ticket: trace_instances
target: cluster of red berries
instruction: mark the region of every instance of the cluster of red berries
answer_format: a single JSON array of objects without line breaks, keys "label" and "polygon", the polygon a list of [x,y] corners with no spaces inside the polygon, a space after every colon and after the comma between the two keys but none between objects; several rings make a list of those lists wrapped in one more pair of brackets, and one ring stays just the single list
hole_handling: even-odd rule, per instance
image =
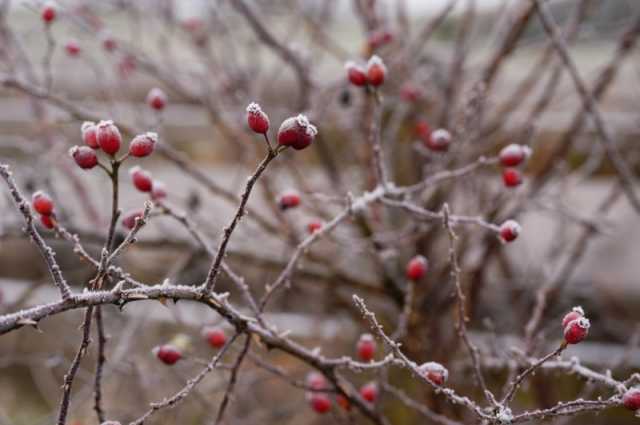
[{"label": "cluster of red berries", "polygon": [[[308,147],[314,140],[317,133],[317,128],[309,122],[308,118],[302,113],[297,116],[288,118],[283,121],[278,131],[277,136],[278,145],[292,148],[298,150]],[[253,102],[246,107],[248,125],[252,131],[266,136],[270,126],[270,122],[268,116],[261,108],[259,104]]]},{"label": "cluster of red berries", "polygon": [[381,58],[374,54],[367,62],[366,66],[359,65],[350,61],[345,64],[349,81],[354,85],[360,87],[371,87],[376,88],[382,85],[385,81],[387,70]]},{"label": "cluster of red berries", "polygon": [[[172,344],[164,344],[154,348],[152,351],[153,355],[157,357],[160,361],[167,365],[173,365],[183,358],[183,354],[180,348]],[[220,349],[225,345],[227,341],[226,335],[223,329],[215,327],[217,328],[207,328],[203,331],[202,336],[213,349]]]},{"label": "cluster of red berries", "polygon": [[531,149],[527,146],[515,144],[510,144],[502,149],[499,154],[499,158],[500,164],[504,167],[502,174],[504,185],[507,187],[516,187],[522,184],[523,179],[521,171],[517,167],[524,163],[531,154]]},{"label": "cluster of red berries", "polygon": [[43,226],[47,229],[53,229],[55,226],[55,220],[54,205],[53,201],[50,196],[42,191],[36,191],[32,196],[32,205],[35,210],[40,216],[40,221]]},{"label": "cluster of red berries", "polygon": [[440,129],[432,130],[427,122],[423,121],[419,121],[416,125],[415,130],[418,137],[423,143],[425,147],[434,152],[447,152],[452,140],[452,135],[447,129]]},{"label": "cluster of red berries", "polygon": [[[312,409],[319,414],[324,414],[331,411],[332,401],[329,395],[330,387],[327,381],[323,375],[317,372],[311,372],[307,375],[306,384],[309,389],[306,394],[307,401]],[[376,402],[379,395],[379,391],[377,383],[373,382],[369,382],[360,387],[359,393],[363,400],[371,404]],[[335,398],[338,405],[345,410],[350,410],[351,406],[349,401],[343,394],[338,394]]]},{"label": "cluster of red berries", "polygon": [[584,310],[578,306],[572,309],[572,311],[568,313],[563,317],[562,324],[564,335],[565,344],[577,344],[584,340],[587,337],[590,326],[590,321],[585,316]]}]

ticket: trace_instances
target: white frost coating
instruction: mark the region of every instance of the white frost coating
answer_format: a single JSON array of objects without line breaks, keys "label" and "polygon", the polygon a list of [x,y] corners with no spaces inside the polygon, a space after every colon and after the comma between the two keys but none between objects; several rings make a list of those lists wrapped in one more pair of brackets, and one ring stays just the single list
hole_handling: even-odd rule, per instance
[{"label": "white frost coating", "polygon": [[586,317],[582,317],[580,318],[575,320],[570,323],[570,324],[575,322],[577,325],[583,329],[589,329],[590,327],[590,323],[589,319],[585,318]]},{"label": "white frost coating", "polygon": [[376,65],[380,66],[385,71],[386,71],[386,67],[383,61],[379,56],[375,55],[374,55],[368,60],[367,64],[367,68],[370,68]]},{"label": "white frost coating", "polygon": [[95,123],[90,121],[84,121],[81,127],[81,131],[83,134],[91,128],[89,127],[94,127],[95,125]]},{"label": "white frost coating", "polygon": [[143,135],[145,136],[151,140],[154,144],[158,142],[158,134],[154,132],[148,132]]},{"label": "white frost coating", "polygon": [[431,139],[433,143],[439,146],[442,146],[448,144],[451,140],[451,136],[450,132],[445,129],[437,129],[431,133]]},{"label": "white frost coating", "polygon": [[315,136],[318,132],[317,128],[309,122],[308,118],[304,115],[300,114],[296,117],[296,121],[298,125],[304,129],[306,134],[310,136]]},{"label": "white frost coating", "polygon": [[359,212],[365,209],[368,204],[380,198],[386,193],[384,188],[381,186],[377,186],[374,190],[370,192],[366,192],[359,198],[352,203],[351,208],[351,212]]},{"label": "white frost coating", "polygon": [[496,416],[496,418],[500,424],[511,424],[514,418],[511,409],[507,407],[501,406]]},{"label": "white frost coating", "polygon": [[137,165],[136,165],[129,170],[129,174],[132,175],[139,172],[143,171],[141,167]]},{"label": "white frost coating", "polygon": [[76,153],[79,149],[79,147],[77,146],[72,146],[68,151],[69,155],[72,157],[74,157]]},{"label": "white frost coating", "polygon": [[259,104],[255,102],[252,102],[247,106],[246,111],[247,112],[251,114],[258,114],[262,113],[262,110]]},{"label": "white frost coating", "polygon": [[509,229],[513,234],[517,236],[521,233],[522,229],[521,225],[517,222],[514,220],[506,220],[501,226],[501,230],[504,229]]},{"label": "white frost coating", "polygon": [[448,376],[448,370],[444,366],[439,363],[435,362],[428,362],[419,366],[418,370],[419,369],[422,374],[429,372],[442,374],[443,377],[446,382]]},{"label": "white frost coating", "polygon": [[581,315],[582,316],[586,315],[585,314],[584,309],[580,306],[576,306],[572,308],[572,311]]}]

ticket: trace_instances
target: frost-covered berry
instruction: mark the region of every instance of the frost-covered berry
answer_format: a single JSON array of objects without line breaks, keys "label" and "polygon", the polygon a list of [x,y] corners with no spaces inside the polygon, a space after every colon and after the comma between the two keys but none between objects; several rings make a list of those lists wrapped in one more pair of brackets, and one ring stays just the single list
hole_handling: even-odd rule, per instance
[{"label": "frost-covered berry", "polygon": [[640,387],[634,387],[627,390],[624,394],[622,398],[622,402],[625,408],[630,409],[628,410],[636,411],[640,409]]},{"label": "frost-covered berry", "polygon": [[356,345],[356,349],[357,355],[360,360],[364,362],[369,362],[374,358],[376,350],[376,342],[373,336],[369,332],[361,335]]},{"label": "frost-covered berry", "polygon": [[130,142],[129,147],[129,155],[136,157],[145,157],[151,154],[154,150],[155,146],[158,141],[158,137],[157,133],[151,132],[146,132],[148,133],[138,135]]},{"label": "frost-covered berry", "polygon": [[416,281],[420,280],[424,276],[428,270],[428,262],[427,258],[421,255],[417,255],[410,260],[407,264],[406,269],[406,276],[409,280]]},{"label": "frost-covered berry", "polygon": [[47,229],[52,229],[55,227],[55,223],[54,219],[52,215],[41,215],[40,217],[40,221],[43,226]]},{"label": "frost-covered berry", "polygon": [[564,316],[562,322],[562,327],[563,329],[572,321],[580,318],[585,316],[585,313],[582,307],[578,306],[574,307],[573,307],[572,311],[571,311]]},{"label": "frost-covered berry", "polygon": [[307,230],[309,234],[313,234],[320,230],[323,226],[323,223],[319,220],[315,219],[313,220],[307,224]]},{"label": "frost-covered berry", "polygon": [[167,197],[166,185],[162,182],[158,180],[154,180],[152,183],[151,198],[156,201]]},{"label": "frost-covered berry", "polygon": [[331,401],[329,397],[326,393],[320,393],[314,392],[308,394],[309,403],[312,408],[316,413],[321,414],[325,414],[331,410]]},{"label": "frost-covered berry", "polygon": [[280,126],[277,137],[279,145],[286,146],[290,146],[297,150],[304,149],[312,143],[317,133],[317,128],[309,122],[308,118],[304,115],[301,114],[296,117],[287,118]]},{"label": "frost-covered berry", "polygon": [[133,184],[139,191],[144,192],[152,192],[153,182],[151,173],[145,170],[138,166],[134,166],[136,167],[131,168],[129,172],[132,179]]},{"label": "frost-covered berry", "polygon": [[514,167],[519,165],[529,157],[531,153],[531,149],[527,146],[516,144],[510,144],[502,149],[499,153],[499,159],[501,164],[506,167]]},{"label": "frost-covered berry", "polygon": [[428,137],[424,139],[425,146],[431,150],[440,152],[447,151],[451,142],[452,138],[451,133],[445,129],[438,129],[431,132]]},{"label": "frost-covered berry", "polygon": [[366,68],[368,82],[372,87],[377,87],[383,84],[385,80],[387,70],[381,58],[377,55],[373,55],[367,63],[367,70]]},{"label": "frost-covered berry", "polygon": [[575,344],[579,343],[585,339],[588,333],[590,326],[590,322],[586,317],[582,317],[572,321],[568,323],[564,330],[564,338],[567,344]]},{"label": "frost-covered berry", "polygon": [[68,55],[72,57],[77,57],[80,53],[81,49],[79,45],[76,41],[72,40],[69,40],[65,45],[65,49]]},{"label": "frost-covered berry", "polygon": [[134,228],[135,227],[136,219],[138,218],[142,218],[144,214],[142,210],[134,210],[127,212],[123,217],[121,221],[122,225],[126,228],[130,230]]},{"label": "frost-covered berry", "polygon": [[284,192],[279,196],[278,200],[278,204],[281,210],[285,210],[297,207],[300,203],[300,197],[297,192],[290,190],[285,192]]},{"label": "frost-covered berry", "polygon": [[246,109],[247,115],[247,122],[250,129],[256,133],[261,134],[266,134],[269,128],[270,122],[267,114],[263,111],[258,103],[253,102],[248,105]]},{"label": "frost-covered berry", "polygon": [[103,151],[108,154],[113,156],[119,151],[122,140],[120,132],[116,125],[111,120],[107,120],[101,121],[97,124],[97,130],[96,135],[98,144]]},{"label": "frost-covered berry", "polygon": [[510,242],[516,239],[521,232],[522,228],[516,221],[512,220],[507,220],[501,225],[499,229],[499,233],[501,238],[504,242]]},{"label": "frost-covered berry", "polygon": [[211,347],[218,349],[224,346],[227,340],[226,335],[223,329],[219,328],[209,328],[204,330],[204,334],[205,338]]},{"label": "frost-covered berry", "polygon": [[350,61],[345,64],[345,68],[347,72],[347,76],[350,83],[356,86],[361,87],[367,85],[368,81],[365,69],[361,66],[351,61]]},{"label": "frost-covered berry", "polygon": [[159,360],[168,365],[173,365],[182,358],[182,354],[180,350],[176,347],[170,344],[166,344],[154,348],[152,351],[153,353]]},{"label": "frost-covered berry", "polygon": [[69,151],[70,156],[71,156],[79,167],[85,169],[91,169],[97,165],[98,159],[96,153],[93,149],[88,146],[73,146]]},{"label": "frost-covered berry", "polygon": [[317,372],[310,372],[307,376],[305,380],[307,387],[313,390],[323,390],[328,388],[328,384],[325,378],[321,373]]},{"label": "frost-covered berry", "polygon": [[51,2],[48,2],[42,7],[41,12],[41,17],[43,21],[47,24],[48,24],[52,23],[55,19],[57,15],[57,9],[55,3]]},{"label": "frost-covered berry", "polygon": [[506,187],[514,187],[519,186],[522,182],[522,175],[520,171],[514,168],[505,168],[502,173],[503,181]]},{"label": "frost-covered berry", "polygon": [[419,370],[425,378],[434,384],[440,386],[444,384],[447,380],[448,376],[448,370],[442,365],[436,362],[428,362],[419,366]]},{"label": "frost-covered berry", "polygon": [[359,391],[360,394],[363,399],[370,403],[375,403],[378,397],[379,392],[377,384],[373,381],[362,386]]},{"label": "frost-covered berry", "polygon": [[159,88],[152,88],[149,92],[146,98],[146,101],[149,107],[155,110],[160,111],[164,109],[168,101],[167,95]]},{"label": "frost-covered berry", "polygon": [[87,121],[82,124],[81,129],[81,136],[84,143],[88,146],[93,149],[99,149],[99,145],[97,139],[97,128],[94,122]]},{"label": "frost-covered berry", "polygon": [[54,205],[52,200],[49,195],[42,191],[36,191],[32,196],[32,205],[35,210],[40,214],[44,216],[48,216],[53,213]]}]

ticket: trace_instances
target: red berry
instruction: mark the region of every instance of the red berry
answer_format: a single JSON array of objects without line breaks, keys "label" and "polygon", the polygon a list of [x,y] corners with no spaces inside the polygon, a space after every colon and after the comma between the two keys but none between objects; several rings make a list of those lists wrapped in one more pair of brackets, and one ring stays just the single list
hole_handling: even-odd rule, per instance
[{"label": "red berry", "polygon": [[146,99],[147,103],[151,108],[159,111],[164,109],[166,105],[168,100],[167,96],[161,89],[157,88],[152,88],[149,92]]},{"label": "red berry", "polygon": [[318,231],[323,227],[323,225],[321,221],[316,219],[308,223],[307,228],[309,234],[313,234]]},{"label": "red berry", "polygon": [[112,156],[119,151],[122,139],[119,130],[112,121],[108,120],[106,121],[100,121],[97,125],[97,141],[101,149],[106,153]]},{"label": "red berry", "polygon": [[172,365],[182,358],[182,354],[178,348],[174,346],[169,344],[165,344],[154,348],[152,351],[155,356],[164,363],[168,365]]},{"label": "red berry", "polygon": [[429,136],[424,139],[424,142],[427,148],[431,150],[440,152],[447,151],[451,142],[452,138],[450,132],[444,129],[437,129],[430,133]]},{"label": "red berry", "polygon": [[336,401],[338,405],[342,408],[347,411],[351,409],[351,405],[349,400],[348,399],[348,398],[341,394],[336,395]]},{"label": "red berry", "polygon": [[351,83],[356,86],[364,86],[368,83],[366,74],[365,70],[362,66],[358,65],[353,62],[346,62],[345,66],[347,73],[348,78]]},{"label": "red berry", "polygon": [[135,226],[136,218],[140,218],[143,217],[143,211],[141,210],[133,210],[128,212],[128,213],[124,215],[121,222],[124,227],[130,230],[134,228]]},{"label": "red berry", "polygon": [[424,377],[434,384],[440,386],[444,384],[447,380],[448,376],[448,371],[445,367],[438,363],[434,362],[427,362],[418,367],[420,371]]},{"label": "red berry", "polygon": [[117,47],[117,43],[113,37],[109,34],[105,33],[102,37],[102,45],[105,50],[109,52],[113,52]]},{"label": "red berry", "polygon": [[630,410],[635,411],[640,409],[640,388],[636,387],[627,390],[623,396],[622,400],[624,407]]},{"label": "red berry", "polygon": [[43,20],[46,24],[49,24],[55,20],[57,13],[56,7],[55,7],[54,3],[50,2],[49,2],[45,4],[41,10],[41,16]]},{"label": "red berry", "polygon": [[78,166],[84,169],[91,169],[97,165],[98,161],[97,155],[93,149],[87,146],[73,146],[69,151],[69,153],[72,157]]},{"label": "red berry", "polygon": [[380,30],[371,33],[368,37],[367,41],[371,49],[376,49],[382,46],[391,42],[394,37],[392,32],[388,30]]},{"label": "red berry", "polygon": [[562,328],[564,329],[571,321],[584,317],[585,313],[581,306],[577,306],[573,308],[571,312],[567,313],[564,317],[562,321]]},{"label": "red berry", "polygon": [[373,404],[377,400],[379,392],[377,384],[373,382],[371,382],[361,387],[359,391],[362,398],[368,402]]},{"label": "red berry", "polygon": [[81,129],[81,133],[83,142],[88,146],[93,149],[99,149],[99,145],[97,141],[97,128],[94,122],[87,121],[82,124]]},{"label": "red berry", "polygon": [[304,149],[312,143],[317,133],[317,128],[309,122],[308,118],[304,115],[301,114],[296,117],[287,118],[280,126],[277,137],[279,145],[286,146],[290,146],[297,150]]},{"label": "red berry", "polygon": [[400,96],[403,101],[410,103],[417,102],[422,96],[422,92],[419,87],[410,82],[406,82],[408,83],[403,84],[400,91]]},{"label": "red berry", "polygon": [[144,192],[151,192],[153,185],[151,173],[145,170],[138,166],[134,166],[136,167],[131,168],[129,172],[131,176],[133,184],[139,191]]},{"label": "red berry", "polygon": [[293,191],[288,191],[281,194],[278,200],[278,203],[281,210],[285,210],[296,207],[300,204],[300,197],[297,192]]},{"label": "red berry", "polygon": [[415,133],[420,137],[426,142],[430,136],[431,132],[431,129],[429,125],[426,121],[418,121],[416,124],[415,129]]},{"label": "red berry", "polygon": [[145,157],[149,155],[154,151],[155,145],[158,141],[158,137],[157,133],[151,132],[146,132],[148,133],[138,135],[133,139],[129,145],[129,155],[136,157]]},{"label": "red berry", "polygon": [[253,102],[248,105],[246,109],[248,126],[256,133],[261,134],[266,134],[269,128],[270,122],[267,114],[263,112],[259,104]]},{"label": "red berry", "polygon": [[417,255],[411,259],[408,263],[406,267],[406,277],[411,280],[416,281],[420,280],[424,276],[428,270],[428,261],[425,257],[421,255]]},{"label": "red berry", "polygon": [[372,86],[377,87],[383,84],[385,79],[387,70],[381,58],[374,54],[369,60],[367,64],[367,77],[368,83]]},{"label": "red berry", "polygon": [[588,319],[583,316],[568,323],[564,330],[564,338],[567,344],[576,344],[584,340],[588,334],[590,323]]},{"label": "red berry", "polygon": [[520,164],[529,157],[531,153],[531,149],[526,146],[515,144],[510,144],[502,149],[499,153],[499,159],[501,164],[506,167],[514,167]]},{"label": "red berry", "polygon": [[47,229],[52,229],[55,227],[55,223],[54,219],[52,215],[41,215],[40,218],[41,224]]},{"label": "red berry", "polygon": [[507,220],[501,225],[499,229],[499,233],[501,238],[504,242],[510,242],[514,240],[518,237],[521,232],[522,228],[516,221],[512,220]]},{"label": "red berry", "polygon": [[162,182],[158,180],[153,180],[152,185],[151,198],[154,200],[158,200],[166,198],[167,194],[165,184]]},{"label": "red berry", "polygon": [[506,187],[516,187],[522,183],[522,177],[521,172],[514,168],[505,168],[502,174],[504,183]]},{"label": "red berry", "polygon": [[135,57],[131,55],[125,55],[117,65],[118,72],[122,78],[128,78],[133,74],[137,67],[137,63]]},{"label": "red berry", "polygon": [[227,340],[226,335],[223,329],[219,328],[210,328],[205,330],[204,334],[207,341],[211,347],[218,349],[224,346]]},{"label": "red berry", "polygon": [[328,384],[325,378],[321,373],[317,372],[310,372],[306,378],[306,384],[310,389],[315,390],[324,390],[328,388]]},{"label": "red berry", "polygon": [[361,361],[366,362],[372,361],[375,355],[376,347],[376,342],[373,336],[369,332],[361,335],[357,343],[356,348],[358,357]]},{"label": "red berry", "polygon": [[69,56],[74,57],[78,56],[81,50],[80,46],[77,42],[72,40],[73,41],[68,41],[65,46],[66,51]]},{"label": "red berry", "polygon": [[41,215],[48,216],[52,214],[54,206],[52,199],[45,193],[41,191],[36,191],[32,196],[32,204],[34,209]]},{"label": "red berry", "polygon": [[309,402],[312,408],[315,412],[319,414],[323,414],[329,412],[331,408],[331,401],[327,394],[323,393],[309,393],[308,396]]}]

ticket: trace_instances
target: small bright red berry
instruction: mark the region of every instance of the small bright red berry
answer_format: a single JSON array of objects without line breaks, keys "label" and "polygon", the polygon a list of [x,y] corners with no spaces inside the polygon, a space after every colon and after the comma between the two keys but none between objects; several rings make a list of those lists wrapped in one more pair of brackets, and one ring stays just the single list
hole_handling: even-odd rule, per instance
[{"label": "small bright red berry", "polygon": [[301,114],[296,117],[287,118],[280,126],[277,137],[279,146],[290,146],[297,150],[303,149],[309,146],[313,141],[317,133],[317,128],[309,122],[308,118],[304,115]]},{"label": "small bright red berry", "polygon": [[267,114],[263,112],[259,104],[252,101],[246,108],[248,125],[253,132],[260,134],[266,134],[270,126],[270,122]]},{"label": "small bright red berry", "polygon": [[40,214],[44,216],[48,216],[53,213],[54,205],[52,200],[49,195],[48,195],[42,191],[36,191],[32,196],[32,205],[35,210]]},{"label": "small bright red berry", "polygon": [[578,306],[577,306],[573,308],[571,312],[567,313],[563,318],[562,323],[562,327],[563,329],[572,321],[580,318],[585,316],[585,313],[582,307]]},{"label": "small bright red berry", "polygon": [[133,184],[139,191],[144,192],[152,192],[153,182],[151,173],[145,170],[138,166],[134,166],[136,167],[131,168],[129,172],[132,179]]},{"label": "small bright red berry", "polygon": [[502,173],[503,181],[506,187],[516,187],[522,184],[522,175],[518,169],[512,168],[505,168]]},{"label": "small bright red berry", "polygon": [[504,242],[510,242],[514,240],[518,237],[522,230],[521,226],[516,221],[512,220],[507,220],[501,225],[499,229],[499,233],[501,238]]},{"label": "small bright red berry", "polygon": [[429,125],[426,121],[418,121],[415,126],[415,134],[421,138],[426,142],[426,141],[429,137],[432,131],[430,126]]},{"label": "small bright red berry", "polygon": [[306,380],[306,386],[313,390],[324,390],[328,388],[328,384],[325,378],[321,373],[317,372],[311,372],[307,375]]},{"label": "small bright red berry", "polygon": [[152,185],[151,198],[154,200],[158,200],[163,199],[167,197],[167,193],[165,184],[162,182],[158,180],[153,180]]},{"label": "small bright red berry", "polygon": [[148,133],[138,135],[130,142],[129,147],[129,155],[136,157],[145,157],[151,154],[154,150],[155,146],[158,141],[158,137],[157,133],[151,132],[146,132]]},{"label": "small bright red berry", "polygon": [[336,401],[339,406],[348,412],[351,408],[351,404],[348,398],[341,394],[336,395]]},{"label": "small bright red berry", "polygon": [[530,156],[532,150],[528,147],[523,145],[514,144],[510,144],[502,149],[499,153],[499,159],[501,164],[506,167],[514,167],[519,165]]},{"label": "small bright red berry", "polygon": [[99,145],[97,139],[97,128],[94,122],[87,121],[82,124],[81,129],[81,134],[83,142],[88,146],[93,149],[99,149]]},{"label": "small bright red berry", "polygon": [[307,230],[309,234],[313,234],[321,229],[323,226],[322,222],[319,220],[313,220],[307,224]]},{"label": "small bright red berry", "polygon": [[590,322],[586,317],[582,317],[572,321],[568,323],[564,330],[564,338],[567,344],[577,344],[584,340],[587,337],[590,326]]},{"label": "small bright red berry", "polygon": [[79,45],[76,41],[73,40],[69,41],[65,44],[65,49],[68,55],[72,57],[77,57],[80,53],[81,49]]},{"label": "small bright red berry", "polygon": [[430,133],[429,136],[423,139],[426,147],[433,151],[442,152],[447,151],[451,142],[452,138],[451,133],[445,129],[437,129]]},{"label": "small bright red berry", "polygon": [[222,348],[225,344],[227,340],[226,335],[223,329],[219,328],[211,328],[205,330],[204,334],[206,339],[210,346],[217,349]]},{"label": "small bright red berry", "polygon": [[130,211],[124,215],[121,221],[123,226],[128,229],[130,230],[134,228],[135,227],[136,219],[138,218],[142,218],[143,216],[143,211],[141,210],[133,210],[131,211]]},{"label": "small bright red berry", "polygon": [[73,146],[69,151],[69,153],[80,168],[87,169],[91,169],[97,165],[98,159],[96,153],[93,149],[88,146]]},{"label": "small bright red berry", "polygon": [[418,367],[425,378],[434,384],[440,386],[446,382],[448,378],[448,370],[442,365],[436,362],[427,362]]},{"label": "small bright red berry", "polygon": [[428,261],[425,257],[421,255],[417,255],[410,260],[407,265],[406,270],[406,277],[411,280],[416,281],[422,279],[428,270]]},{"label": "small bright red berry", "polygon": [[41,10],[41,16],[43,21],[47,24],[48,24],[52,23],[55,19],[57,14],[57,10],[55,5],[53,2],[49,2],[45,4]]},{"label": "small bright red berry", "polygon": [[370,382],[361,387],[359,391],[362,398],[370,403],[375,403],[378,397],[379,393],[378,387],[375,382]]},{"label": "small bright red berry", "polygon": [[278,199],[278,204],[281,210],[285,210],[299,206],[300,202],[300,197],[297,192],[293,191],[286,191],[281,194]]},{"label": "small bright red berry", "polygon": [[43,226],[47,229],[53,229],[55,226],[55,222],[53,216],[54,215],[41,215],[40,217],[40,221]]},{"label": "small bright red berry", "polygon": [[374,54],[369,60],[367,64],[367,79],[369,84],[374,87],[377,87],[383,84],[385,80],[387,71],[385,66],[381,58]]},{"label": "small bright red berry", "polygon": [[308,396],[309,402],[312,408],[316,413],[321,414],[325,414],[331,410],[331,401],[328,395],[324,393],[309,393]]},{"label": "small bright red berry", "polygon": [[147,103],[149,107],[155,110],[160,111],[164,109],[168,101],[167,95],[159,88],[152,88],[149,92],[146,99]]},{"label": "small bright red berry", "polygon": [[176,347],[170,344],[166,344],[154,348],[152,351],[153,353],[159,360],[168,365],[173,365],[182,358],[182,354],[180,350]]},{"label": "small bright red berry", "polygon": [[357,343],[356,347],[357,355],[360,360],[364,362],[368,362],[374,359],[376,348],[376,342],[373,336],[369,332],[361,335]]},{"label": "small bright red berry", "polygon": [[353,85],[361,87],[367,85],[368,81],[367,82],[367,77],[365,69],[361,66],[354,63],[350,61],[345,64],[345,68],[347,71],[347,75],[348,79]]},{"label": "small bright red berry", "polygon": [[96,138],[101,149],[106,153],[113,156],[119,151],[122,140],[120,132],[116,125],[110,119],[105,121],[100,121],[97,125]]},{"label": "small bright red berry", "polygon": [[628,389],[625,393],[622,398],[622,402],[625,408],[630,409],[628,410],[636,411],[640,409],[640,388],[636,387]]}]

